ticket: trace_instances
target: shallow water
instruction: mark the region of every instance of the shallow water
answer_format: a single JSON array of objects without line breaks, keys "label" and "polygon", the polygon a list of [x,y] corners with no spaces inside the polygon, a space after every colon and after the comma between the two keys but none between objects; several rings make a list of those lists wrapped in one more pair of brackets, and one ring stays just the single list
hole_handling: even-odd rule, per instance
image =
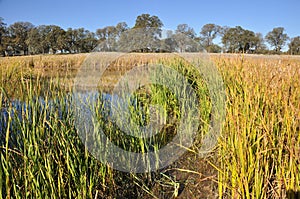
[{"label": "shallow water", "polygon": [[[9,127],[9,145],[14,146],[16,137],[21,131],[23,123],[31,124],[34,116],[36,121],[38,119],[48,120],[55,115],[56,119],[60,120],[64,120],[66,116],[70,117],[70,114],[73,114],[74,105],[78,105],[74,101],[75,96],[80,96],[81,100],[83,100],[96,103],[99,98],[99,93],[95,92],[87,91],[89,92],[71,93],[67,94],[63,100],[56,97],[49,99],[42,96],[38,96],[29,102],[18,99],[14,99],[8,102],[3,102],[0,108],[0,143],[1,145],[5,143],[7,131]],[[110,102],[112,98],[111,94],[103,93],[101,99],[107,109],[110,105]],[[44,125],[48,128],[47,124]],[[80,106],[79,109],[83,109]],[[42,115],[42,118],[39,117]]]}]

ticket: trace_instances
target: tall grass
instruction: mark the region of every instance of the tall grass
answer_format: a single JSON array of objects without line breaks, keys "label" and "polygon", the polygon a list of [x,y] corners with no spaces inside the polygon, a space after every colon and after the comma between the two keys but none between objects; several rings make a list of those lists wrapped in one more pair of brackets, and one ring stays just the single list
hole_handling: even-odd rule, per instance
[{"label": "tall grass", "polygon": [[227,118],[220,143],[219,148],[220,163],[219,174],[219,196],[231,198],[281,198],[288,197],[287,192],[299,192],[300,188],[300,168],[299,164],[300,158],[300,141],[299,137],[300,127],[300,64],[299,60],[292,60],[281,58],[270,59],[262,58],[246,58],[241,56],[234,58],[215,57],[215,61],[223,75],[227,89],[228,100],[227,111]]},{"label": "tall grass", "polygon": [[[294,57],[236,56],[225,56],[213,55],[212,60],[218,68],[225,82],[227,95],[226,118],[217,147],[208,158],[200,158],[197,154],[202,134],[208,131],[211,108],[211,103],[205,83],[186,62],[174,57],[170,60],[161,55],[157,57],[151,54],[144,55],[130,54],[128,59],[119,58],[113,65],[120,70],[109,68],[103,80],[103,85],[113,79],[112,84],[116,83],[115,78],[123,75],[135,65],[150,65],[156,63],[170,65],[176,70],[184,74],[197,93],[200,105],[201,119],[198,139],[188,153],[168,168],[145,174],[137,174],[125,173],[114,170],[108,165],[100,162],[89,153],[76,132],[74,113],[70,107],[72,96],[69,91],[72,90],[71,81],[63,79],[65,75],[73,77],[86,55],[58,56],[42,56],[7,58],[0,58],[1,84],[0,101],[1,105],[0,114],[0,197],[5,198],[158,198],[188,198],[209,197],[230,198],[276,198],[295,197],[300,188],[300,60]],[[167,88],[156,85],[142,87],[131,96],[131,105],[132,122],[142,125],[149,123],[150,103],[165,107],[164,111],[175,119],[166,118],[167,122],[178,121],[181,117],[177,99]],[[130,150],[142,153],[160,148],[159,144],[170,141],[177,127],[176,123],[151,140],[125,137],[117,126],[105,116],[107,110],[100,98],[97,113],[100,124],[112,141]],[[140,114],[142,108],[146,114]]]},{"label": "tall grass", "polygon": [[[107,165],[95,159],[87,150],[77,134],[74,114],[71,107],[71,88],[61,87],[55,76],[49,79],[35,71],[35,67],[10,64],[11,67],[2,62],[3,71],[2,75],[1,110],[1,167],[0,171],[1,177],[4,181],[0,184],[1,197],[25,198],[29,197],[38,198],[96,198],[117,197],[122,195],[126,197],[142,195],[151,194],[150,186],[156,177],[156,173],[142,174],[134,174],[118,172]],[[170,115],[174,118],[181,118],[176,97],[168,89],[158,85],[150,86],[151,96],[147,95],[147,91],[142,88],[134,94],[131,99],[131,123],[138,123],[142,126],[149,122],[149,103],[160,105]],[[105,109],[99,112],[98,118],[105,132],[114,142],[128,150],[144,153],[149,150],[157,150],[169,140],[176,131],[176,122],[152,139],[136,139],[132,137],[128,138],[122,134],[118,128],[104,117]],[[181,62],[177,60],[168,63],[179,71],[187,75],[196,88],[200,89],[203,84],[191,71],[187,74],[188,68]],[[199,97],[207,94],[205,90],[198,90]],[[9,90],[9,84],[13,78],[14,86],[13,90]],[[104,108],[100,98],[98,110]],[[140,113],[140,108],[144,108],[145,115]],[[23,75],[25,70],[28,76]],[[60,77],[58,81],[64,81]]]}]

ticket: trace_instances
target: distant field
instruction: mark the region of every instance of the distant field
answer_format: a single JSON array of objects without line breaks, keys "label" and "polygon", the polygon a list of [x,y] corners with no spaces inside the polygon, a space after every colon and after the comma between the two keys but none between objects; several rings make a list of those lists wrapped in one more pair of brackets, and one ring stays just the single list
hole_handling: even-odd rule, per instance
[{"label": "distant field", "polygon": [[[0,115],[0,193],[2,197],[22,198],[26,197],[41,198],[119,198],[123,197],[144,198],[282,198],[299,196],[300,188],[300,56],[275,55],[208,54],[204,56],[214,63],[222,77],[226,88],[226,118],[216,147],[207,157],[200,157],[197,151],[201,145],[201,140],[196,140],[192,148],[170,166],[148,174],[130,174],[117,171],[93,158],[79,139],[74,126],[74,114],[66,108],[69,102],[74,80],[88,54],[76,54],[72,55],[42,55],[18,57],[0,57],[0,64]],[[188,77],[194,85],[198,96],[204,97],[201,106],[203,127],[199,128],[199,136],[208,132],[211,105],[206,87],[202,85],[202,80],[188,63],[171,54],[132,53],[111,62],[101,81],[99,89],[109,93],[118,79],[135,66],[155,64],[168,64]],[[163,104],[168,108],[168,113],[176,119],[182,117],[176,106],[177,100],[163,87],[150,87],[150,92],[154,90],[153,101]],[[115,127],[112,122],[100,117],[103,127],[112,138],[121,145],[127,143],[126,138],[118,134],[120,130]],[[129,146],[140,152],[147,148],[147,143],[140,140]],[[149,90],[134,94],[136,98],[146,104]],[[176,128],[166,128],[162,141],[168,141],[170,135],[174,134]],[[26,104],[29,109],[15,107],[16,101]],[[194,59],[200,58],[200,54],[192,53],[187,56]],[[43,97],[43,106],[35,99],[39,96]],[[90,70],[99,70],[95,61],[95,67]],[[139,122],[138,113],[134,112]],[[109,52],[106,57],[109,61]]]}]

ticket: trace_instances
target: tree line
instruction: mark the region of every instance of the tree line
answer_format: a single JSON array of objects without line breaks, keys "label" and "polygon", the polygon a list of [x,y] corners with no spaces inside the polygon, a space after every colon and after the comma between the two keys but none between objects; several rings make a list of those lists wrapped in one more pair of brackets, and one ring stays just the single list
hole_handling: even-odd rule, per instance
[{"label": "tree line", "polygon": [[[288,51],[285,53],[294,54],[300,54],[300,36],[289,38],[283,27],[276,27],[264,36],[260,33],[256,33],[250,30],[245,29],[240,26],[232,27],[222,26],[210,23],[202,26],[198,35],[194,29],[187,24],[179,24],[174,32],[170,30],[165,32],[162,31],[163,24],[159,17],[148,14],[142,14],[137,16],[134,27],[128,27],[127,22],[121,22],[114,26],[108,26],[98,29],[94,32],[81,28],[75,29],[69,28],[65,30],[57,25],[45,25],[35,26],[29,22],[16,22],[8,26],[0,16],[0,55],[5,56],[16,55],[68,53],[81,53],[90,52],[96,49],[104,51],[124,51],[133,50],[143,52],[160,52],[164,51],[169,52],[193,52],[205,49],[206,51],[216,53],[243,53],[278,54],[282,53],[282,49],[288,44]],[[221,38],[222,46],[218,45],[214,43],[217,37]],[[271,46],[271,50],[267,48],[266,43]]]}]

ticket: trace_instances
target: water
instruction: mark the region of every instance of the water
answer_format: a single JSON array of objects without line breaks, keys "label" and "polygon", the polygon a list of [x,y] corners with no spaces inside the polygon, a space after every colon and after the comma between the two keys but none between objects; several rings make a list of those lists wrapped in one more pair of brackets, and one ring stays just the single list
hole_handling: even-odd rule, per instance
[{"label": "water", "polygon": [[93,119],[94,121],[96,106],[98,110],[96,112],[100,113],[102,118],[107,119],[111,121],[119,127],[121,131],[130,132],[129,128],[133,127],[127,122],[130,120],[132,112],[129,111],[129,106],[142,117],[138,126],[143,129],[149,116],[138,101],[138,99],[127,94],[125,98],[117,95],[116,94],[102,93],[101,98],[99,92],[95,91],[81,91],[65,94],[65,96],[46,98],[43,96],[38,96],[29,101],[15,99],[1,107],[0,112],[0,146],[6,143],[7,130],[9,130],[9,146],[13,148],[15,147],[20,148],[20,141],[18,142],[18,137],[22,136],[22,128],[26,127],[27,131],[35,128],[34,125],[43,125],[46,132],[52,130],[49,126],[53,120],[56,125],[64,125],[70,121],[72,121],[75,129],[79,128],[83,125],[85,127],[94,126]]},{"label": "water", "polygon": [[[64,122],[65,118],[70,118],[73,113],[74,102],[71,100],[74,100],[74,96],[80,95],[83,99],[87,99],[92,100],[96,103],[99,98],[99,92],[81,92],[79,93],[70,93],[63,97],[55,97],[51,99],[46,98],[42,96],[38,96],[34,98],[29,102],[18,99],[14,99],[9,102],[3,103],[0,109],[0,145],[5,144],[6,140],[6,134],[9,127],[9,145],[12,147],[16,145],[16,141],[18,136],[22,131],[22,126],[24,122],[27,125],[33,125],[33,119],[36,123],[45,121],[38,121],[43,120],[49,121],[53,116],[57,120]],[[109,107],[111,99],[112,99],[111,95],[107,93],[103,93],[100,100],[104,102],[105,107]],[[49,127],[47,123],[44,123],[46,129],[47,131]]]}]

